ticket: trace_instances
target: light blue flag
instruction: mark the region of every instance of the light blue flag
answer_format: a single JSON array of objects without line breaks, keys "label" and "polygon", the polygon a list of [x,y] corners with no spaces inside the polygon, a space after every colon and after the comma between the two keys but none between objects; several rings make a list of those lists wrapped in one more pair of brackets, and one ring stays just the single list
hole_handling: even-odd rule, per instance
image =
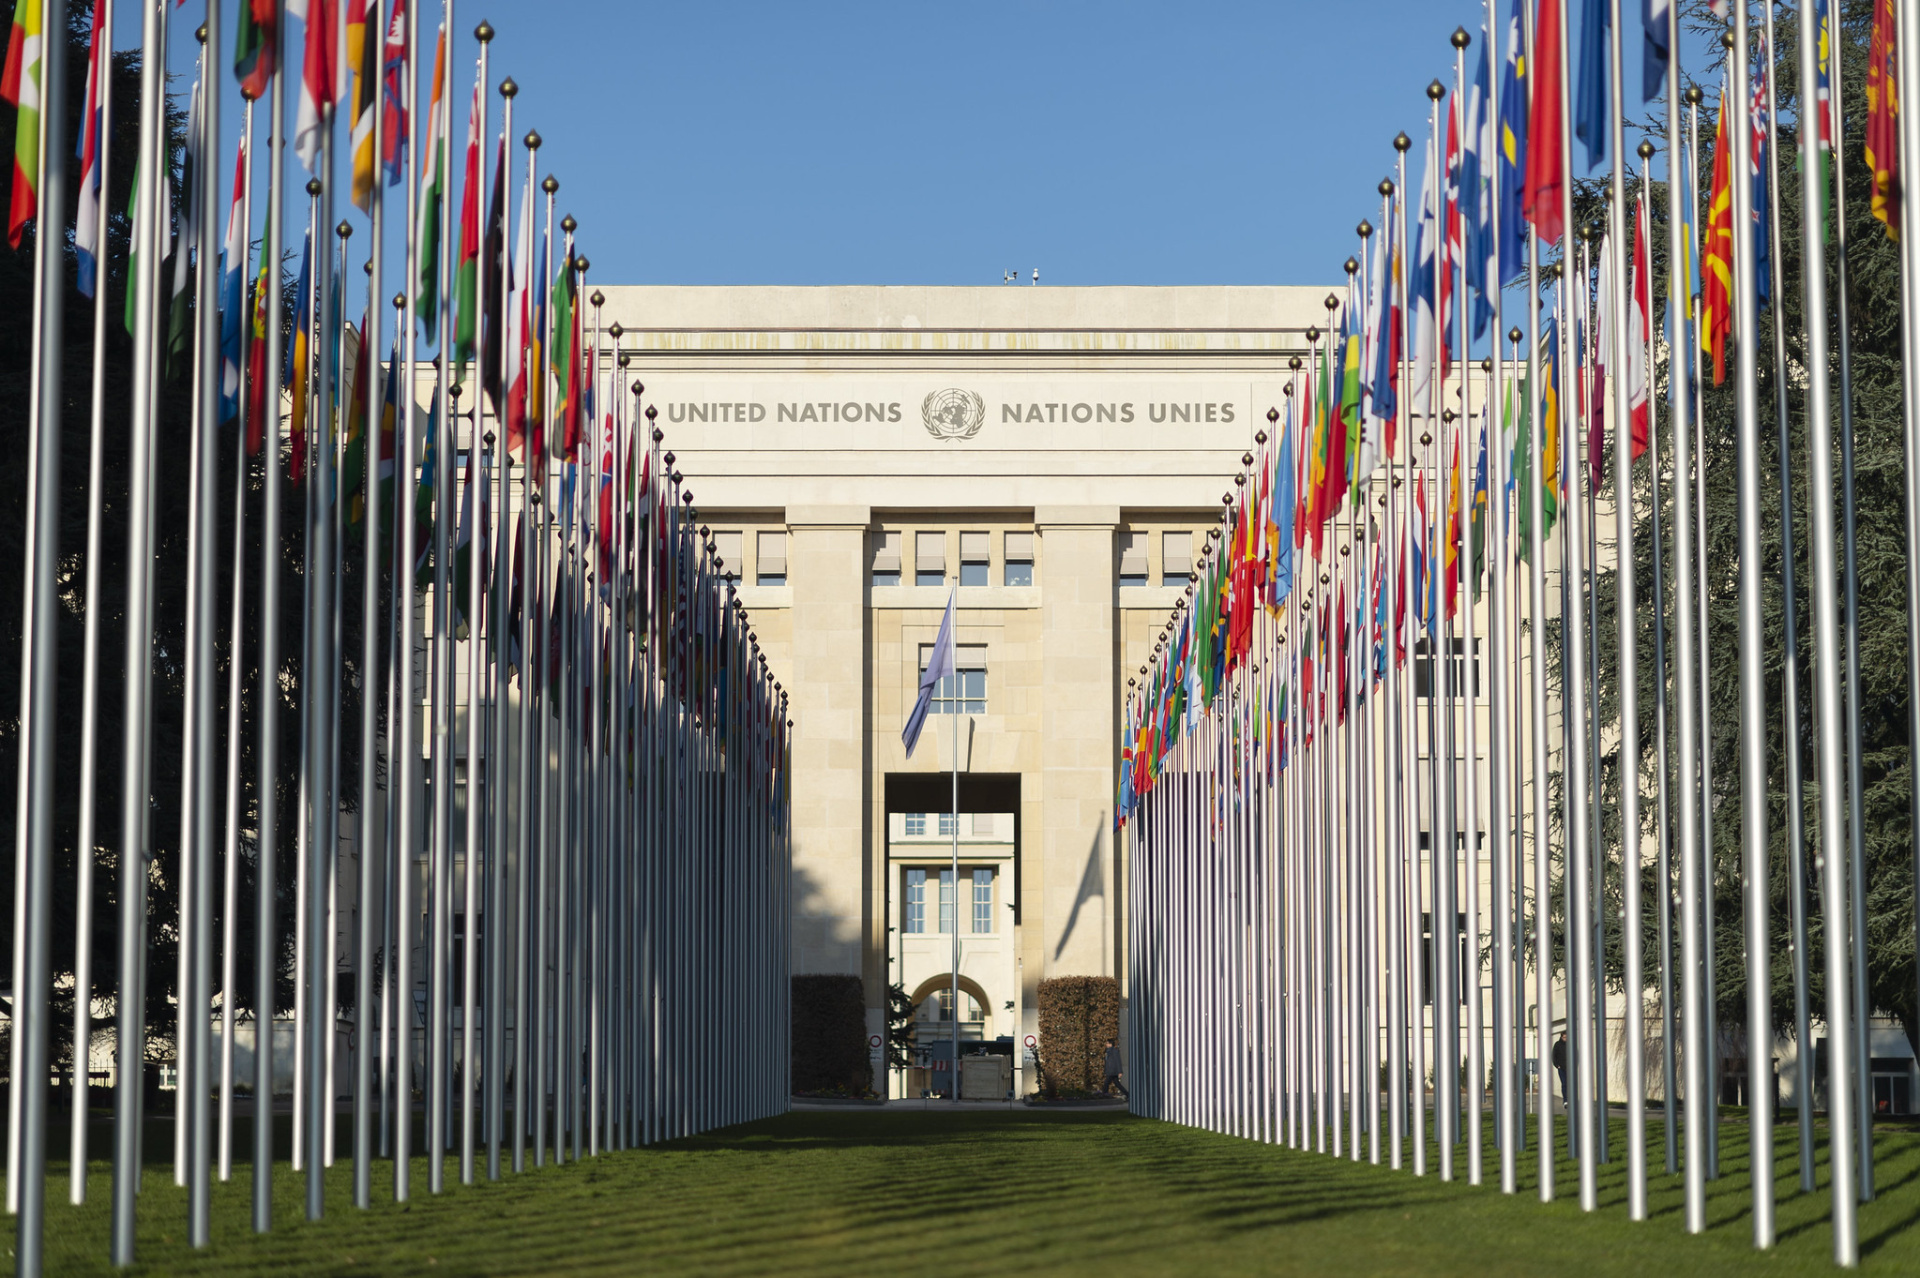
[{"label": "light blue flag", "polygon": [[950,590],[949,601],[927,668],[921,675],[916,703],[902,732],[902,741],[909,759],[912,755],[931,707],[931,702],[940,680],[956,674],[953,633],[956,590]]}]

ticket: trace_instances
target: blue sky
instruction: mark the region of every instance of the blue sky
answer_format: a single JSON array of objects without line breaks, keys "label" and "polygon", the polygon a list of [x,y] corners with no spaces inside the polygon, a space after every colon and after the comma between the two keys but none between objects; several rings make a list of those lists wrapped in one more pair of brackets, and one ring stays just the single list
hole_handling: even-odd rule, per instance
[{"label": "blue sky", "polygon": [[[1479,49],[1484,7],[1469,0],[1222,4],[1067,3],[869,4],[668,4],[625,0],[461,0],[455,18],[455,140],[462,138],[479,19],[494,24],[492,74],[517,80],[516,136],[533,126],[546,138],[539,167],[560,179],[559,211],[575,215],[598,283],[998,284],[1008,269],[1053,285],[1335,282],[1361,216],[1378,217],[1377,181],[1391,172],[1395,132],[1424,137],[1429,79],[1452,79],[1451,30],[1465,24]],[[177,9],[169,59],[184,92],[200,5]],[[228,54],[223,55],[225,192],[239,116]],[[118,45],[137,42],[137,7],[120,0]],[[439,4],[422,7],[423,28],[438,21]],[[234,5],[224,5],[230,49]]]}]

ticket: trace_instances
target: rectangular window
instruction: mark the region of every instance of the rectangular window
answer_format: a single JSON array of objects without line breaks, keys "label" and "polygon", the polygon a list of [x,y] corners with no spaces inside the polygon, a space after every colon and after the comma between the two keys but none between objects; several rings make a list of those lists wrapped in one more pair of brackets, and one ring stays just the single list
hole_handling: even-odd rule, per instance
[{"label": "rectangular window", "polygon": [[903,929],[906,934],[925,934],[926,879],[927,875],[925,869],[908,869],[906,875],[905,908]]},{"label": "rectangular window", "polygon": [[[987,693],[986,645],[955,645],[956,674],[942,678],[937,685],[930,709],[931,714],[985,714]],[[931,644],[921,647],[919,670],[924,674],[933,649]]]},{"label": "rectangular window", "polygon": [[1162,537],[1162,555],[1161,586],[1166,587],[1185,587],[1192,569],[1192,534],[1188,532],[1163,532]]},{"label": "rectangular window", "polygon": [[950,812],[938,813],[938,833],[940,837],[951,839],[956,834],[956,815]]},{"label": "rectangular window", "polygon": [[1140,531],[1130,531],[1119,534],[1120,563],[1118,584],[1122,587],[1143,587],[1148,585],[1148,534]]},{"label": "rectangular window", "polygon": [[1033,582],[1034,550],[1034,534],[1030,532],[1007,532],[1004,537],[1003,586],[1031,586]]},{"label": "rectangular window", "polygon": [[[1414,648],[1415,695],[1419,698],[1429,698],[1434,695],[1433,656],[1433,640],[1422,638],[1416,641]],[[1456,697],[1462,696],[1467,685],[1467,671],[1466,640],[1462,637],[1451,640],[1450,658],[1446,662],[1446,695]],[[1476,642],[1476,651],[1472,675],[1474,695],[1479,695],[1480,689]]]},{"label": "rectangular window", "polygon": [[900,584],[902,567],[901,554],[901,532],[897,531],[877,531],[872,535],[873,545],[873,555],[871,567],[871,585],[876,586],[896,586]]},{"label": "rectangular window", "polygon": [[980,934],[993,932],[992,896],[993,870],[989,867],[977,867],[972,870],[972,933]]},{"label": "rectangular window", "polygon": [[904,834],[909,837],[924,836],[926,832],[926,813],[906,813],[904,817]]},{"label": "rectangular window", "polygon": [[920,586],[937,586],[946,584],[945,532],[930,532],[922,531],[915,534],[915,585]]},{"label": "rectangular window", "polygon": [[989,584],[989,534],[985,532],[961,532],[960,537],[960,586],[985,586]]},{"label": "rectangular window", "polygon": [[712,535],[716,558],[721,561],[720,571],[723,576],[740,579],[744,572],[744,534],[739,531],[715,531]]},{"label": "rectangular window", "polygon": [[787,536],[785,532],[763,532],[757,534],[756,583],[761,586],[784,586],[787,582]]},{"label": "rectangular window", "polygon": [[955,928],[954,913],[954,878],[951,868],[939,871],[939,933],[947,935],[952,934]]},{"label": "rectangular window", "polygon": [[976,837],[991,837],[995,831],[995,818],[993,813],[974,813],[971,817],[971,834]]}]

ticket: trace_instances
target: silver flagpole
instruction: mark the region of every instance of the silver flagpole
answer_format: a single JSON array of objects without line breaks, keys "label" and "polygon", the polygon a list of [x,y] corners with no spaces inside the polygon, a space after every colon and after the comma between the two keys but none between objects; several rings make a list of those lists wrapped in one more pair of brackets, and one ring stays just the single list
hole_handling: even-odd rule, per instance
[{"label": "silver flagpole", "polygon": [[[1700,672],[1699,677],[1701,856],[1703,860],[1695,906],[1700,922],[1698,959],[1701,979],[1699,1002],[1691,1008],[1683,1037],[1697,1025],[1698,1041],[1689,1043],[1702,1057],[1701,1086],[1705,1108],[1699,1112],[1703,1129],[1703,1175],[1717,1180],[1719,1128],[1716,1115],[1719,1050],[1717,1034],[1715,894],[1716,882],[1713,788],[1712,670],[1714,654],[1711,641],[1707,562],[1707,494],[1704,351],[1696,346],[1693,383],[1696,395],[1694,408],[1695,498],[1695,548]],[[1694,178],[1694,226],[1700,227],[1698,203],[1698,125],[1699,85],[1690,87],[1692,110],[1690,121]]]},{"label": "silver flagpole", "polygon": [[[1631,247],[1627,226],[1627,163],[1625,143],[1621,0],[1613,0],[1609,70],[1612,110],[1609,114],[1611,165],[1610,278],[1601,284],[1613,292],[1612,318],[1614,449],[1620,758],[1620,854],[1624,901],[1624,1005],[1628,1119],[1628,1189],[1630,1221],[1647,1218],[1644,1046],[1641,874],[1643,857],[1640,812],[1641,737],[1639,716],[1638,611],[1635,553],[1632,432],[1629,375],[1631,356],[1628,311],[1634,304],[1628,287]],[[1599,1024],[1602,1074],[1607,1067],[1604,1013]],[[1605,918],[1605,899],[1597,902],[1597,917]]]},{"label": "silver flagpole", "polygon": [[[82,708],[75,912],[76,917],[74,1034],[73,1038],[74,1090],[70,1132],[70,1202],[76,1206],[85,1202],[87,1169],[86,1141],[92,1037],[93,962],[93,888],[97,814],[99,590],[102,575],[101,518],[105,432],[106,274],[96,268],[89,452]],[[103,123],[98,135],[96,163],[101,189],[96,205],[95,244],[96,263],[107,255],[111,191],[111,130],[103,124],[112,118],[113,46],[113,5],[101,10],[99,108]]]},{"label": "silver flagpole", "polygon": [[[370,911],[388,849],[382,806],[374,802],[378,786],[378,692],[381,543],[380,477],[384,412],[380,364],[382,324],[383,206],[384,66],[368,86],[373,170],[368,193],[369,247],[366,317],[360,358],[367,372],[362,447],[365,488],[363,519],[362,647],[359,676],[361,699],[358,847],[359,877],[356,911],[354,1086],[353,1090],[353,1203],[363,1209],[370,1206],[373,1145],[373,1006],[374,923]],[[373,0],[362,39],[379,42],[384,63],[386,0]],[[389,366],[386,376],[397,376],[398,368]]]},{"label": "silver flagpole", "polygon": [[[1766,105],[1768,161],[1766,179],[1769,220],[1774,384],[1779,461],[1782,624],[1780,696],[1785,760],[1789,857],[1788,890],[1796,1046],[1812,1044],[1808,1010],[1805,851],[1806,820],[1800,694],[1801,674],[1788,398],[1785,380],[1787,365],[1784,308],[1785,287],[1781,237],[1778,166],[1771,160],[1778,112],[1773,69],[1774,33],[1771,8],[1765,13]],[[1798,1087],[1798,1154],[1803,1192],[1813,1192],[1815,1141],[1810,1087]],[[1850,462],[1850,441],[1843,432],[1843,459]],[[1850,797],[1849,812],[1857,812],[1857,794]],[[1850,640],[1853,608],[1848,609]]]},{"label": "silver flagpole", "polygon": [[[511,153],[512,107],[518,85],[509,77],[499,86],[503,104],[498,182],[501,193],[499,330],[494,331],[483,307],[482,326],[498,345],[498,396],[494,402],[497,470],[493,518],[492,589],[489,604],[490,662],[490,724],[488,792],[491,822],[487,945],[488,999],[485,1015],[486,1050],[482,1067],[489,1180],[499,1180],[505,1104],[504,1087],[508,948],[523,916],[524,903],[517,893],[509,903],[507,878],[510,846],[514,868],[524,866],[524,844],[507,838],[509,792],[516,803],[524,804],[524,785],[508,786],[507,669],[514,637],[509,630],[508,610],[512,579],[513,538],[509,530],[511,452],[507,426],[513,371],[505,331],[511,299],[512,211],[509,206],[512,183]],[[483,231],[482,278],[492,267],[492,250]],[[483,334],[480,358],[487,358]]]},{"label": "silver flagpole", "polygon": [[[521,512],[519,525],[521,614],[519,635],[521,652],[517,730],[516,873],[517,893],[513,1067],[513,1171],[524,1171],[527,1141],[532,1132],[530,1108],[539,1106],[540,1094],[529,1087],[528,1075],[538,1044],[529,1040],[537,1031],[536,992],[540,978],[532,965],[543,960],[541,951],[532,947],[539,927],[533,863],[536,858],[534,807],[536,794],[544,794],[545,756],[537,780],[533,763],[533,721],[540,704],[534,689],[544,674],[545,629],[535,645],[535,625],[540,616],[538,588],[540,552],[544,539],[536,497],[544,470],[544,438],[536,438],[535,403],[528,403],[522,447]],[[526,183],[521,210],[521,232],[528,249],[521,262],[526,304],[545,283],[535,275],[531,252],[534,211],[534,163],[540,141],[537,131],[526,134]],[[536,401],[535,380],[543,374],[526,358],[533,314],[522,316],[522,350],[505,352],[525,381],[527,399]],[[509,395],[514,378],[507,377]]]},{"label": "silver flagpole", "polygon": [[278,873],[280,804],[280,631],[281,503],[285,476],[281,469],[281,398],[284,380],[283,283],[281,255],[284,201],[284,80],[279,71],[284,44],[282,24],[276,21],[268,52],[274,69],[269,81],[267,211],[263,257],[268,262],[265,311],[272,319],[266,326],[263,444],[260,644],[257,725],[255,936],[252,1222],[255,1232],[265,1232],[271,1227],[273,1180],[273,1046],[277,979],[280,971]]},{"label": "silver flagpole", "polygon": [[36,279],[34,401],[35,430],[31,460],[30,545],[23,614],[30,637],[23,647],[21,748],[24,803],[17,818],[24,825],[25,922],[24,965],[15,967],[22,978],[14,987],[15,1024],[23,1041],[19,1058],[25,1087],[20,1100],[19,1168],[21,1177],[16,1272],[37,1277],[44,1260],[46,1113],[48,1078],[48,1011],[52,854],[57,635],[55,570],[59,551],[63,349],[65,218],[67,171],[65,64],[68,25],[65,0],[45,0],[41,54],[42,135],[34,243]]},{"label": "silver flagpole", "polygon": [[[1408,552],[1394,497],[1395,489],[1409,481],[1411,420],[1403,399],[1395,396],[1395,442],[1408,438],[1408,460],[1395,476],[1392,449],[1385,452],[1388,472],[1385,540],[1388,554],[1397,560],[1387,574],[1387,612],[1389,633],[1385,690],[1387,702],[1387,761],[1383,770],[1388,778],[1387,842],[1389,1087],[1390,1165],[1395,1171],[1403,1167],[1407,1117],[1407,954],[1404,944],[1407,840],[1405,787],[1411,780],[1402,755],[1406,727],[1401,700],[1399,650],[1405,639],[1399,620]],[[1387,200],[1383,231],[1402,254],[1406,247],[1405,157],[1412,140],[1402,132],[1394,140],[1396,163],[1394,185],[1381,184]],[[1407,311],[1406,283],[1397,260],[1391,259],[1385,275],[1391,295],[1385,306]],[[1400,361],[1398,385],[1410,387],[1404,351]]]},{"label": "silver flagpole", "polygon": [[[1858,1263],[1856,1173],[1851,1089],[1840,1081],[1853,1076],[1846,909],[1849,868],[1838,852],[1845,844],[1840,652],[1835,588],[1840,571],[1836,556],[1824,242],[1803,228],[1803,282],[1807,336],[1807,411],[1813,559],[1811,583],[1815,638],[1814,692],[1819,736],[1820,846],[1825,849],[1822,886],[1830,1082],[1828,1100],[1833,1201],[1833,1246],[1836,1263],[1850,1267]],[[1766,1003],[1764,790],[1764,756],[1756,717],[1752,742],[1743,741],[1743,773],[1748,794],[1746,812],[1749,932],[1748,981],[1762,988],[1749,996],[1750,1037],[1768,1020]],[[1742,503],[1742,699],[1746,714],[1758,714],[1761,693],[1746,689],[1749,642],[1757,673],[1760,619],[1757,578],[1750,605],[1747,596],[1748,523],[1752,523],[1752,559],[1758,565],[1757,507]],[[1822,196],[1816,129],[1800,130],[1802,208],[1819,208]],[[1817,31],[1804,21],[1799,32],[1800,101],[1817,101]],[[1749,1050],[1756,1166],[1760,1161],[1761,1123],[1769,1108],[1762,1085],[1771,1086],[1768,1062]],[[1756,1244],[1771,1244],[1771,1180],[1755,1177]],[[1735,8],[1736,98],[1744,93],[1747,38],[1745,9]],[[1748,494],[1746,453],[1752,437],[1743,432],[1742,490]],[[1735,220],[1745,216],[1740,183],[1735,183]],[[1758,458],[1752,460],[1751,502],[1757,500]],[[1745,124],[1744,99],[1736,103],[1736,123]],[[1760,1215],[1764,1191],[1767,1216],[1764,1235]]]},{"label": "silver flagpole", "polygon": [[[1899,209],[1905,249],[1901,253],[1903,505],[1904,527],[1908,547],[1920,545],[1920,308],[1920,262],[1914,248],[1920,233],[1920,211],[1912,198],[1904,198]],[[1907,554],[1905,564],[1907,628],[1906,661],[1908,687],[1920,687],[1920,555]],[[1920,768],[1909,767],[1909,819],[1912,850],[1915,982],[1920,998]],[[1914,38],[1920,26],[1920,0],[1899,0],[1895,24],[1898,66],[1913,67],[1920,56],[1920,42]],[[1920,173],[1920,115],[1909,111],[1898,115],[1900,173]],[[1920,697],[1908,698],[1908,741],[1920,741]]]}]

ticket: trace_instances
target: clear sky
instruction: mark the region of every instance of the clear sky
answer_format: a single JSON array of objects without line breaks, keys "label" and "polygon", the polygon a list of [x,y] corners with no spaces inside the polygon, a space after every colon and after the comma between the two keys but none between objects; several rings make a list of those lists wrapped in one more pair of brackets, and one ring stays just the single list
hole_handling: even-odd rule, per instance
[{"label": "clear sky", "polygon": [[[539,165],[561,181],[558,211],[576,216],[596,282],[716,284],[998,284],[1009,269],[1058,285],[1335,283],[1361,217],[1379,218],[1378,180],[1392,171],[1397,130],[1425,139],[1430,79],[1452,80],[1451,31],[1464,24],[1480,50],[1485,9],[1473,0],[1269,0],[1265,3],[1028,2],[771,4],[632,0],[459,0],[453,60],[457,172],[479,19],[493,23],[492,77],[517,80],[515,136],[534,126],[546,138]],[[169,61],[185,93],[201,4],[176,9]],[[229,52],[222,55],[224,198],[239,119]],[[117,45],[138,43],[137,5],[119,0]],[[422,5],[423,44],[442,11]],[[230,51],[235,5],[226,3],[224,40]],[[1496,0],[1503,24],[1513,0]],[[489,135],[499,128],[495,93]]]}]

